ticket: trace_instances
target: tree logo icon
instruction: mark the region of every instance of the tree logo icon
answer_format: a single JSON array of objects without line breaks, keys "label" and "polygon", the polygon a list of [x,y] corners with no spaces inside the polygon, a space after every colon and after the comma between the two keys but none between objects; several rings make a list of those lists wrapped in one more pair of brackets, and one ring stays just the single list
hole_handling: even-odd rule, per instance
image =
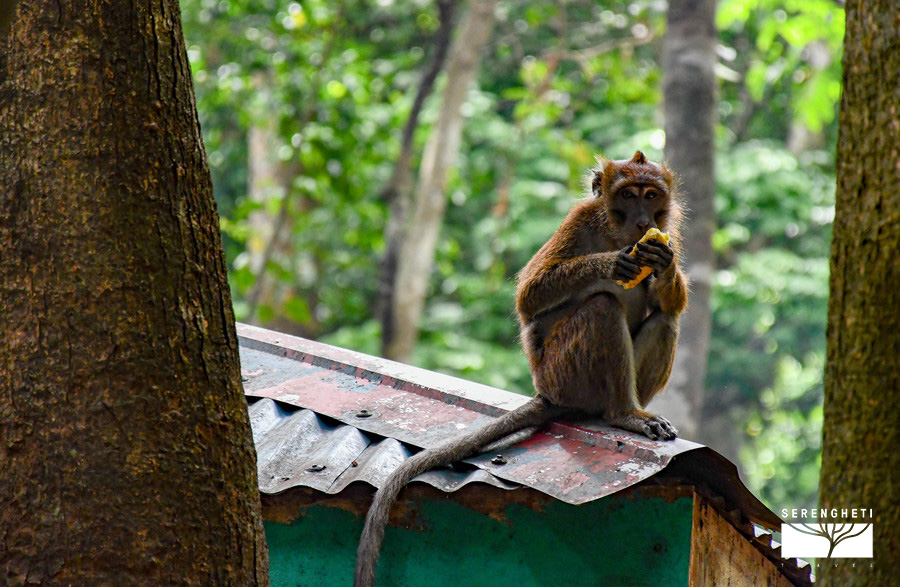
[{"label": "tree logo icon", "polygon": [[782,557],[818,558],[873,558],[873,523],[820,523],[800,523],[782,524]]}]

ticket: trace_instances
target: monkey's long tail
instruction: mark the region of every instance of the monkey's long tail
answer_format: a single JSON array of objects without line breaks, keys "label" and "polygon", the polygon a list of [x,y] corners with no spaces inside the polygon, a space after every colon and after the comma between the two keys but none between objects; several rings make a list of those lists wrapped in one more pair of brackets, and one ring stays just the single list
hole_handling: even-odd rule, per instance
[{"label": "monkey's long tail", "polygon": [[384,484],[377,492],[367,515],[358,549],[354,587],[370,587],[374,586],[376,567],[390,510],[400,491],[412,478],[436,466],[453,462],[474,454],[484,446],[529,426],[535,426],[543,423],[555,415],[559,410],[539,395],[529,402],[482,427],[460,437],[453,438],[435,448],[423,450],[405,461],[393,471]]}]

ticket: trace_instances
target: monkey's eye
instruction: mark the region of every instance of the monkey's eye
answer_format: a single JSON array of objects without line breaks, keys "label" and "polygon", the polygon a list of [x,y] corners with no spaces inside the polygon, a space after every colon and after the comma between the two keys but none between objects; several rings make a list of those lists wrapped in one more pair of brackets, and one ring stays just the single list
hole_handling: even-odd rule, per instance
[{"label": "monkey's eye", "polygon": [[656,198],[659,194],[657,191],[653,190],[649,190],[645,192],[645,198],[648,199],[652,199]]},{"label": "monkey's eye", "polygon": [[621,197],[626,198],[624,199],[634,198],[638,196],[638,191],[633,188],[626,188],[620,193]]}]

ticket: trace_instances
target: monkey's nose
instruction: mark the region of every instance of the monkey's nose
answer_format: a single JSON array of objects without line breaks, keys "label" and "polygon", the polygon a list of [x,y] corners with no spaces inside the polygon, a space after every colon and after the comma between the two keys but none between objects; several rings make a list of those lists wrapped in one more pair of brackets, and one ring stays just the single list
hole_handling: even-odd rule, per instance
[{"label": "monkey's nose", "polygon": [[647,231],[649,227],[649,223],[647,222],[638,222],[637,225],[638,229],[640,230],[642,234],[646,232]]}]

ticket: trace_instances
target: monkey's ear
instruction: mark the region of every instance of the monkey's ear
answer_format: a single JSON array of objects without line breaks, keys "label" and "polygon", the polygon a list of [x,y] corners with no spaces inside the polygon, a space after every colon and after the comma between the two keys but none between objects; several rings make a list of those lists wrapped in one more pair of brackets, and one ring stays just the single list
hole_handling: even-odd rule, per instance
[{"label": "monkey's ear", "polygon": [[646,164],[647,160],[643,153],[640,151],[636,151],[636,152],[633,158],[632,157],[632,162],[639,164]]},{"label": "monkey's ear", "polygon": [[600,191],[603,177],[602,169],[598,168],[591,171],[591,191],[594,196],[598,196]]},{"label": "monkey's ear", "polygon": [[604,171],[609,162],[610,161],[599,155],[595,155],[595,159],[597,164],[590,172],[589,178],[591,193],[595,196],[599,196],[603,179]]}]

